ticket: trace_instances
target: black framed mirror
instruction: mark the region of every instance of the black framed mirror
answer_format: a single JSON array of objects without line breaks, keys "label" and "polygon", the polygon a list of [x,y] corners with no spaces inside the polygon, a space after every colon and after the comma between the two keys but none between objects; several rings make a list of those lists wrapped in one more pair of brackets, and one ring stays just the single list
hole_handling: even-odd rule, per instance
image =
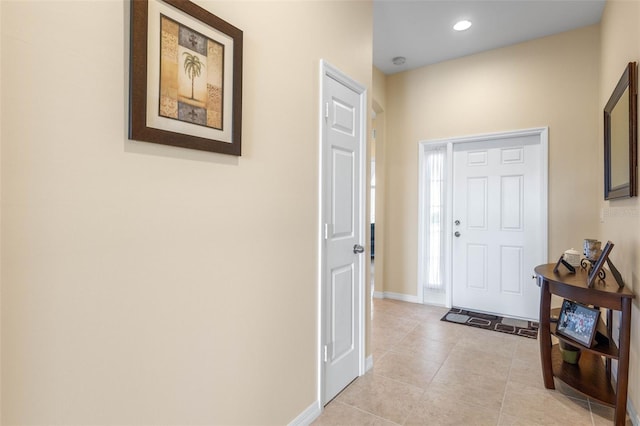
[{"label": "black framed mirror", "polygon": [[626,68],[604,109],[604,194],[605,200],[637,196],[637,62],[630,62]]}]

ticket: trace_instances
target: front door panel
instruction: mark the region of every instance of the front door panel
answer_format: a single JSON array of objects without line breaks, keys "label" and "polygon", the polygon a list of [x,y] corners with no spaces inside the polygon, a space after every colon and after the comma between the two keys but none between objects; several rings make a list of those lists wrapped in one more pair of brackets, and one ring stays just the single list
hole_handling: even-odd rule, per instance
[{"label": "front door panel", "polygon": [[539,139],[534,136],[527,136],[472,143],[462,143],[454,145],[454,184],[453,219],[461,221],[459,225],[454,225],[453,252],[453,306],[515,317],[534,319],[538,317],[539,290],[530,279],[534,267],[547,260],[541,258],[543,239],[543,220],[540,206],[541,198],[541,160]]}]

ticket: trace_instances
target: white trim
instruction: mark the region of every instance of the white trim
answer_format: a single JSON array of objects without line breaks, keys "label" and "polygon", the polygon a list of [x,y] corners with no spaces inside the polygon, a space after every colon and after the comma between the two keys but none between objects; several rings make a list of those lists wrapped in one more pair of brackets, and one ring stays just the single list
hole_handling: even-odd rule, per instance
[{"label": "white trim", "polygon": [[630,397],[627,397],[627,414],[628,414],[631,421],[634,426],[640,426],[640,417],[635,409],[631,400]]},{"label": "white trim", "polygon": [[322,409],[319,401],[315,401],[301,413],[293,420],[287,426],[305,426],[309,425],[321,415]]},{"label": "white trim", "polygon": [[422,304],[422,302],[417,296],[404,294],[400,293],[390,292],[375,292],[373,297],[380,299],[388,299],[401,301],[413,303]]},{"label": "white trim", "polygon": [[434,144],[438,143],[440,144],[477,142],[494,140],[499,139],[506,139],[516,137],[536,136],[540,135],[542,139],[548,140],[548,127],[536,127],[538,128],[533,128],[500,132],[496,132],[458,137],[447,138],[427,140],[422,140],[418,142],[421,144]]},{"label": "white trim", "polygon": [[365,368],[366,372],[370,371],[373,367],[373,355],[370,355],[366,358],[365,363]]},{"label": "white trim", "polygon": [[542,226],[544,230],[542,238],[542,247],[541,258],[547,260],[548,256],[548,195],[549,191],[548,186],[549,161],[548,148],[548,127],[544,127],[539,129],[540,144],[541,150],[540,154],[541,158],[541,185],[542,195],[540,203]]},{"label": "white trim", "polygon": [[[327,75],[357,93],[365,96],[361,103],[362,108],[366,108],[366,96],[367,92],[366,88],[335,67],[330,64],[325,60],[321,60],[322,75]],[[363,109],[361,117],[361,123],[362,125],[366,124],[366,109]],[[366,134],[366,130],[362,136],[364,141]]]},{"label": "white trim", "polygon": [[445,278],[446,282],[445,289],[446,294],[445,299],[447,308],[451,308],[453,305],[453,296],[450,275],[453,267],[452,256],[450,255],[453,251],[453,226],[452,221],[453,201],[453,185],[449,184],[453,181],[453,143],[449,143],[447,146],[447,157],[446,161],[447,173],[447,182],[446,195],[447,199],[446,203],[445,238],[445,252],[450,254],[446,256],[445,263]]},{"label": "white trim", "polygon": [[[629,395],[627,397],[627,403],[626,405],[627,409],[627,413],[633,426],[640,426],[640,417],[637,412]],[[612,369],[611,380],[610,382],[613,388],[613,389],[617,389],[618,364],[616,361],[611,367]]]},{"label": "white trim", "polygon": [[[319,211],[319,221],[317,226],[318,234],[318,313],[318,345],[317,349],[318,377],[318,400],[322,406],[329,401],[323,401],[324,389],[324,363],[322,357],[322,350],[324,343],[324,320],[323,316],[324,310],[322,289],[324,264],[326,257],[322,225],[324,221],[323,212],[323,173],[324,169],[323,158],[324,118],[323,96],[324,90],[324,77],[326,76],[335,80],[358,94],[360,99],[360,183],[361,189],[360,193],[359,206],[361,246],[368,246],[365,241],[366,233],[365,227],[368,223],[365,204],[368,192],[366,171],[367,135],[367,92],[366,88],[326,61],[321,58],[320,62],[319,107],[318,113],[319,121],[319,201],[318,205]],[[358,274],[360,281],[358,300],[360,317],[359,326],[359,376],[366,373],[365,349],[365,289],[366,285],[365,260],[360,263]],[[362,259],[367,258],[366,253]]]},{"label": "white trim", "polygon": [[548,257],[548,126],[527,129],[483,134],[460,137],[419,141],[419,158],[418,185],[419,189],[418,244],[418,259],[417,292],[419,303],[424,303],[423,277],[425,252],[425,240],[424,235],[425,227],[422,221],[427,201],[424,196],[424,174],[425,170],[424,157],[427,151],[434,146],[447,145],[446,172],[447,179],[446,184],[445,233],[445,250],[447,257],[445,261],[446,307],[450,308],[452,304],[452,264],[451,260],[452,254],[453,190],[452,186],[453,178],[453,146],[459,143],[480,142],[490,140],[529,136],[538,136],[540,144],[541,176],[541,198],[540,207],[543,232],[540,257],[546,261]]},{"label": "white trim", "polygon": [[[426,288],[424,290],[423,304],[433,306],[447,307],[447,296],[446,287],[444,291],[436,291]],[[445,260],[445,273],[446,271],[446,259]]]},{"label": "white trim", "polygon": [[323,305],[323,267],[326,257],[323,246],[323,177],[322,173],[324,169],[323,152],[323,123],[324,119],[323,108],[323,85],[324,67],[323,62],[321,59],[319,70],[318,123],[319,136],[318,145],[318,154],[319,168],[317,193],[318,197],[317,250],[318,254],[317,277],[317,331],[317,358],[316,362],[317,368],[317,400],[322,406],[322,396],[324,393],[324,368],[322,355],[323,351],[323,317],[322,313]]}]

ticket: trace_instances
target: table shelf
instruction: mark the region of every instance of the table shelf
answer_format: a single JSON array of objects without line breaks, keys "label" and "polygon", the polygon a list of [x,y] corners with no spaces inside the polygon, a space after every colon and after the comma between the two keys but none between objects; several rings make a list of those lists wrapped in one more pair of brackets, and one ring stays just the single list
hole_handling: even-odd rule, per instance
[{"label": "table shelf", "polygon": [[615,407],[616,399],[616,393],[611,384],[602,357],[592,352],[582,352],[578,364],[571,364],[563,361],[561,353],[557,345],[553,345],[551,352],[553,375],[577,391],[587,396],[595,399],[607,405]]},{"label": "table shelf", "polygon": [[[566,336],[556,333],[557,324],[554,322],[550,322],[550,331],[557,339],[579,348],[584,352],[591,352],[595,354],[617,360],[619,359],[619,350],[613,339],[611,337],[602,319],[599,319],[597,329],[598,332],[608,339],[608,344],[598,344],[590,348],[585,347],[580,343]],[[560,309],[557,308],[551,310],[551,316],[557,319]]]}]

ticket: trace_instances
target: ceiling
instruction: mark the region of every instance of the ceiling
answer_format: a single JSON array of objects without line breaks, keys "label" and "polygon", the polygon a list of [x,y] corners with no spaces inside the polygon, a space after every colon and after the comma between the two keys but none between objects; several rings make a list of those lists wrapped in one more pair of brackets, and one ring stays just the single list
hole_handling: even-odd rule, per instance
[{"label": "ceiling", "polygon": [[[374,65],[387,75],[521,42],[595,24],[600,21],[606,0],[466,0],[374,0],[374,22],[373,55]],[[472,28],[462,32],[453,31],[452,26],[462,18],[473,22]],[[406,64],[398,66],[393,64],[392,59],[398,56],[406,57]]]}]

